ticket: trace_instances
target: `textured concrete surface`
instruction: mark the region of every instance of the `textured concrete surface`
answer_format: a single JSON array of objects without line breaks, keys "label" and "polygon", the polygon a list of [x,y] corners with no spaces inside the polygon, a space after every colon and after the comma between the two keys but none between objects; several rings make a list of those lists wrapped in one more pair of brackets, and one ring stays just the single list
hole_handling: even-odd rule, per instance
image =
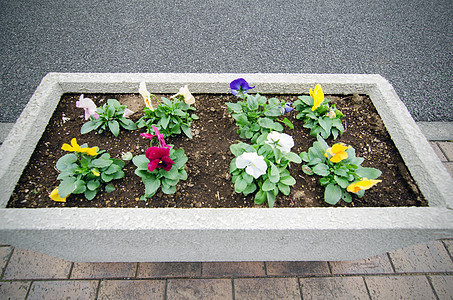
[{"label": "textured concrete surface", "polygon": [[453,121],[452,92],[452,57],[453,7],[450,0],[425,1],[421,0],[385,1],[356,0],[340,1],[304,1],[290,0],[279,2],[269,0],[243,3],[239,1],[206,1],[196,0],[180,2],[133,0],[108,1],[103,0],[62,1],[58,0],[21,2],[2,0],[0,4],[0,122],[15,122],[43,76],[48,72],[176,72],[213,73],[217,72],[256,73],[377,73],[389,79],[415,119],[419,121]]}]

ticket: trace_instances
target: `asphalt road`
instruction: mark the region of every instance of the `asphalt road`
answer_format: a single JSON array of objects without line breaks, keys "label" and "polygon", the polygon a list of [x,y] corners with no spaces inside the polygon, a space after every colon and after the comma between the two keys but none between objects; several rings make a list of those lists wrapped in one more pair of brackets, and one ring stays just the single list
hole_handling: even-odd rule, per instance
[{"label": "asphalt road", "polygon": [[453,0],[389,0],[301,1],[294,0],[234,1],[195,0],[191,1],[84,0],[72,1],[55,0],[45,1],[28,1],[0,0],[0,66],[1,70],[0,93],[0,122],[15,122],[42,78],[47,72],[177,72],[344,73],[376,73],[388,78],[416,121],[453,121]]}]

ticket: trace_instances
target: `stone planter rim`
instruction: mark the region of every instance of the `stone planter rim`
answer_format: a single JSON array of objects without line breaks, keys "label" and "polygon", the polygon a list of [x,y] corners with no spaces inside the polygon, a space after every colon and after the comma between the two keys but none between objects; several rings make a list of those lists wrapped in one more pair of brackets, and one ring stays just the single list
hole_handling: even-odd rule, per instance
[{"label": "stone planter rim", "polygon": [[[195,232],[197,237],[200,231],[211,232],[213,240],[220,237],[212,232],[221,232],[220,236],[228,236],[235,232],[256,240],[258,245],[268,238],[261,235],[266,232],[281,233],[280,237],[303,237],[313,243],[307,236],[321,234],[320,237],[351,236],[349,243],[365,237],[360,232],[369,234],[372,238],[368,242],[374,249],[364,246],[347,254],[346,244],[330,256],[314,256],[319,249],[313,246],[311,255],[270,256],[262,252],[256,260],[323,260],[348,259],[395,249],[412,243],[453,236],[452,213],[453,201],[450,190],[453,181],[387,80],[375,74],[228,74],[148,73],[144,74],[116,73],[49,73],[44,78],[0,149],[0,185],[5,192],[0,196],[0,207],[5,207],[12,191],[63,93],[137,93],[139,81],[145,81],[149,90],[154,93],[173,93],[187,83],[193,93],[229,93],[229,81],[241,77],[260,88],[259,92],[269,94],[302,94],[319,82],[326,94],[366,94],[370,96],[417,184],[430,203],[430,207],[418,208],[345,208],[209,209],[154,209],[102,208],[0,209],[0,241],[9,243],[73,260],[96,261],[101,256],[91,255],[81,257],[77,250],[71,251],[67,243],[61,246],[66,252],[53,251],[35,239],[28,240],[19,237],[29,237],[29,232],[37,232],[44,237],[57,233],[74,237],[74,232],[95,234],[106,246],[111,246],[109,234],[113,231],[122,237],[125,232],[136,232],[139,236],[150,230],[156,233],[161,231],[173,234]],[[254,260],[249,247],[242,256],[237,255],[241,246],[231,252],[216,256],[172,256],[176,260],[236,260]],[[400,231],[391,241],[384,243],[382,234],[399,227]],[[115,257],[121,257],[121,250],[104,257],[109,261],[115,261]],[[296,242],[283,239],[285,247],[296,247]],[[155,261],[169,261],[165,256],[155,256]],[[132,251],[131,259],[141,260],[137,253]],[[188,239],[188,244],[195,248],[195,239]],[[15,149],[27,149],[20,156]],[[76,234],[76,238],[82,242],[83,238]],[[376,246],[379,239],[383,247]],[[269,250],[278,245],[269,245]],[[20,170],[13,170],[18,164]],[[409,238],[401,237],[409,234]]]}]

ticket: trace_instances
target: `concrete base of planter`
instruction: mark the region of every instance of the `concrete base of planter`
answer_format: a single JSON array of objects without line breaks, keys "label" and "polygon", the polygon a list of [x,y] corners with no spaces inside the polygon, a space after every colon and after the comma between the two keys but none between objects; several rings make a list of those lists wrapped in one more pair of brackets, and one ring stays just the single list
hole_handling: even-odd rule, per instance
[{"label": "concrete base of planter", "polygon": [[5,207],[17,182],[63,93],[137,93],[139,81],[146,81],[148,89],[154,93],[173,93],[187,83],[192,93],[229,93],[229,82],[239,77],[245,78],[263,93],[280,94],[303,94],[319,82],[326,94],[368,94],[372,100],[417,184],[431,207],[377,208],[293,208],[259,209],[156,209],[84,208],[16,209],[0,208],[0,243],[32,250],[73,261],[199,261],[350,260],[368,257],[410,245],[453,236],[453,201],[452,192],[453,180],[443,166],[389,83],[380,75],[252,74],[73,74],[51,73],[44,78],[0,149],[0,207]]}]

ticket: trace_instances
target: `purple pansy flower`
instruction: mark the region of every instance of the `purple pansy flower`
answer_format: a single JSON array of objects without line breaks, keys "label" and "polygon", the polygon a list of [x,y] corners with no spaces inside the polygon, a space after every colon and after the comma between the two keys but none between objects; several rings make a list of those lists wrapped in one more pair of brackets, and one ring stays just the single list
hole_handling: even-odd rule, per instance
[{"label": "purple pansy flower", "polygon": [[245,95],[249,89],[253,89],[254,87],[255,86],[252,87],[248,84],[246,80],[242,78],[240,78],[233,80],[230,84],[230,86],[232,94],[238,96],[236,97],[241,97]]},{"label": "purple pansy flower", "polygon": [[282,114],[283,116],[283,114],[291,112],[294,108],[290,105],[293,103],[289,102],[287,103],[286,103],[284,107],[281,107],[280,105],[280,107]]}]

